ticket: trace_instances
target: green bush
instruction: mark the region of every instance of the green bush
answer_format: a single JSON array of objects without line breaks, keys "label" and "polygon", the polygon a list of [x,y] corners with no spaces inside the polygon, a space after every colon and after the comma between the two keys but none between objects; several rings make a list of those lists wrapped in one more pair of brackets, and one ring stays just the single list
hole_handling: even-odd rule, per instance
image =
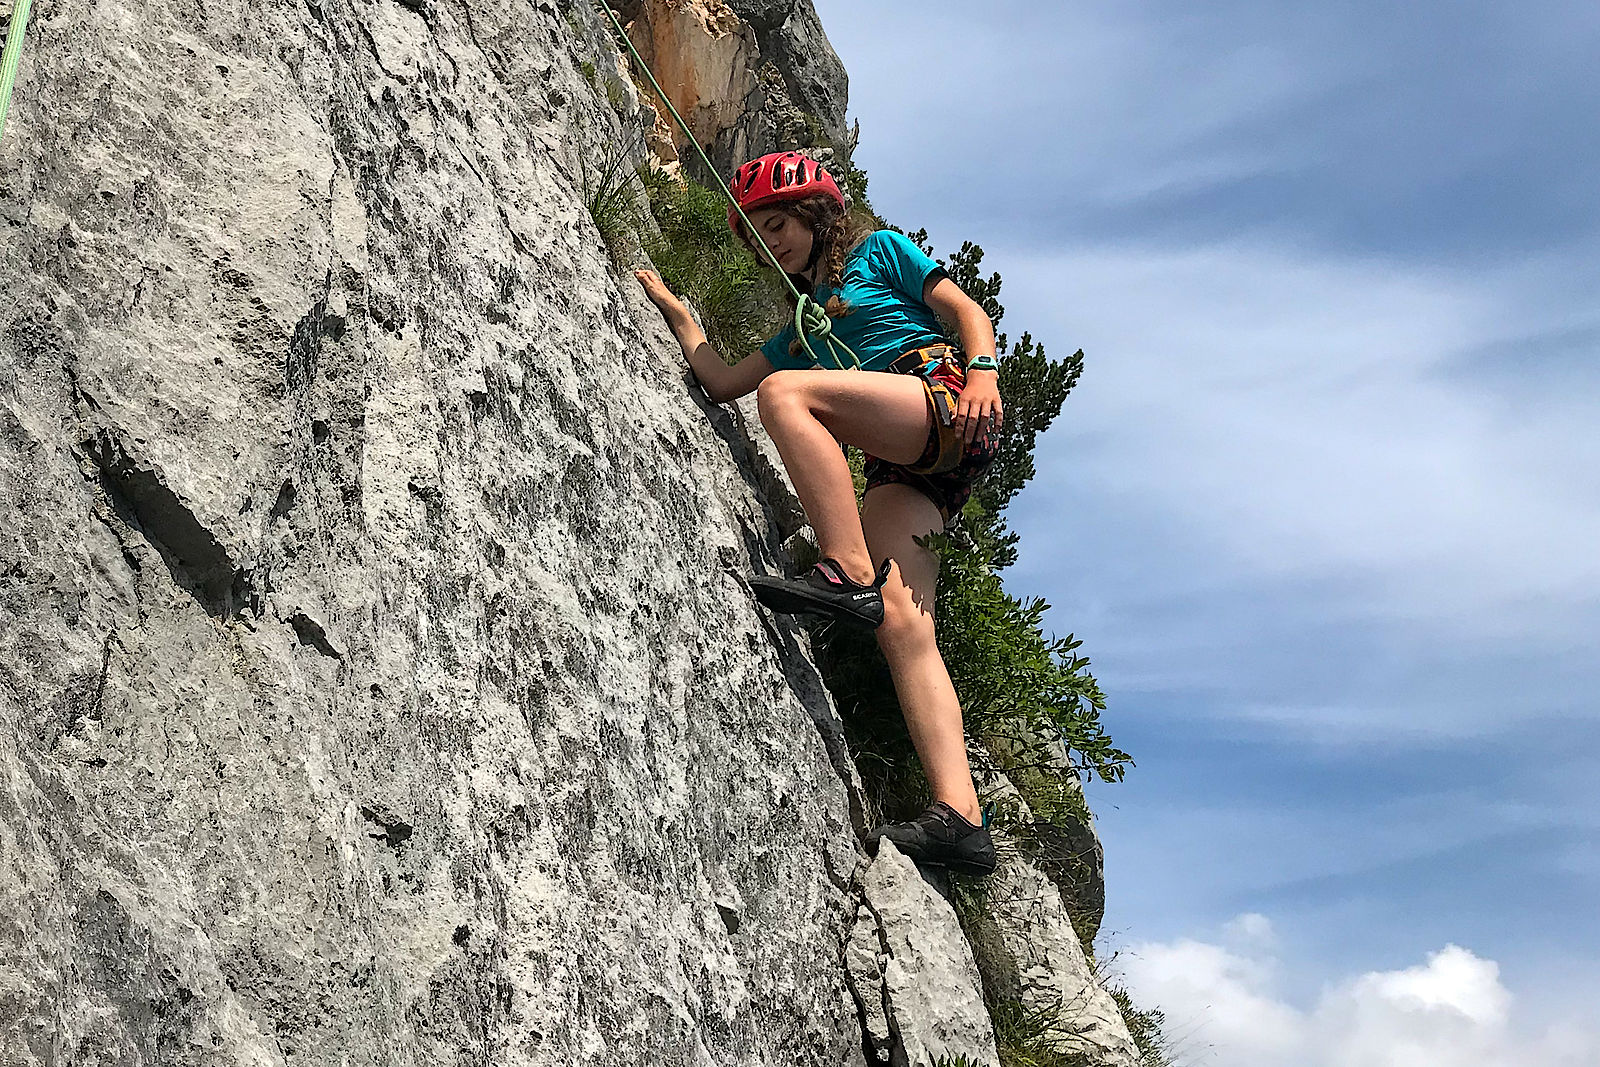
[{"label": "green bush", "polygon": [[939,643],[956,690],[962,694],[964,719],[968,732],[979,739],[992,738],[1007,742],[992,748],[1009,750],[1026,749],[1038,737],[1059,737],[1077,758],[1077,767],[1107,782],[1121,781],[1130,756],[1113,746],[1099,719],[1106,702],[1075,637],[1046,638],[1041,623],[1049,604],[1036,597],[1023,602],[1007,593],[995,571],[992,545],[961,546],[947,533],[928,538],[927,544],[942,557],[938,603]]},{"label": "green bush", "polygon": [[[963,514],[963,524],[975,540],[992,546],[991,566],[1000,570],[1016,562],[1016,535],[1007,530],[1002,513],[1011,499],[1035,474],[1033,452],[1037,439],[1059,415],[1066,398],[1082,374],[1084,355],[1081,349],[1063,360],[1050,360],[1044,348],[1027,331],[1008,349],[1008,335],[1001,330],[996,336],[997,352],[1001,354],[999,387],[1004,405],[1004,428],[998,455],[983,479],[975,488],[972,502]],[[954,282],[985,310],[998,331],[1006,312],[998,297],[1003,283],[999,273],[982,274],[981,268],[984,252],[981,246],[965,241],[958,252],[941,262]],[[906,235],[930,256],[935,255],[923,229]],[[959,338],[951,326],[942,323],[948,342],[960,348]]]}]

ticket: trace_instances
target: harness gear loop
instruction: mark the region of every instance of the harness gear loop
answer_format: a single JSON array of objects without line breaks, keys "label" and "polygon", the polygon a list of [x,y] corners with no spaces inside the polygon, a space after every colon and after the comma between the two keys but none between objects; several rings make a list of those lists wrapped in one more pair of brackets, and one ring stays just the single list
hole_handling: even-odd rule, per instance
[{"label": "harness gear loop", "polygon": [[[832,335],[831,322],[825,310],[807,295],[800,292],[786,273],[778,266],[779,272],[796,303],[795,326],[797,336],[814,364],[823,365],[807,334],[824,343],[835,367],[846,370],[846,358],[850,369],[861,369],[861,361],[851,348],[840,339]],[[745,213],[687,124],[665,93],[607,1],[599,0],[599,5],[625,44],[659,98],[666,106],[705,165],[706,172],[712,175],[733,209],[760,246],[768,261],[777,267],[777,258]],[[30,0],[18,0],[24,5]]]},{"label": "harness gear loop", "polygon": [[17,74],[25,27],[31,5],[31,0],[18,0],[12,12],[10,25],[3,51],[0,55],[0,139],[3,139],[4,127],[12,88]]}]

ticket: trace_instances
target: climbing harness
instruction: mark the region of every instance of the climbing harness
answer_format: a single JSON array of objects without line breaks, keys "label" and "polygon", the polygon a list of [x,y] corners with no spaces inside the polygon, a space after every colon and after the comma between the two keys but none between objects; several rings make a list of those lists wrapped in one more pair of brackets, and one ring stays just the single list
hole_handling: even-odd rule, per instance
[{"label": "climbing harness", "polygon": [[3,51],[0,55],[0,140],[3,140],[4,128],[11,92],[19,66],[24,30],[32,0],[17,0],[12,13],[10,26]]},{"label": "climbing harness", "polygon": [[[848,345],[832,334],[831,321],[824,308],[806,294],[800,293],[786,273],[778,270],[796,302],[794,321],[795,333],[814,364],[822,362],[812,344],[812,339],[824,345],[836,368],[847,369],[861,369],[860,359]],[[606,0],[600,0],[599,5],[605,13],[660,99],[666,106],[704,163],[706,171],[714,176],[733,209],[771,262],[776,265],[777,259],[748,217],[686,123],[661,87]]]}]

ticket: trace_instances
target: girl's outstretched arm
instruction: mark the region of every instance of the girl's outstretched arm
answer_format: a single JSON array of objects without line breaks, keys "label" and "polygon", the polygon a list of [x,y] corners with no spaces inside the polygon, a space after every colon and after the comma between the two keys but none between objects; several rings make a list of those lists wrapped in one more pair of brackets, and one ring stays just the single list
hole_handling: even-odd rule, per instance
[{"label": "girl's outstretched arm", "polygon": [[657,306],[679,343],[694,375],[714,403],[726,403],[749,394],[774,369],[764,355],[755,352],[733,365],[728,365],[710,344],[684,304],[667,287],[655,271],[637,270],[635,275],[650,300]]}]

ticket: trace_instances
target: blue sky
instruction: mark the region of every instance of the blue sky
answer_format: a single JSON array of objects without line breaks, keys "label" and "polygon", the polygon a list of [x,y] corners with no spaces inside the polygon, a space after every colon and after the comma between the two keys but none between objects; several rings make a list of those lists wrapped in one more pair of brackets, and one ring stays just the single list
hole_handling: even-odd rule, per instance
[{"label": "blue sky", "polygon": [[[856,5],[817,0],[825,28],[848,70],[874,206],[904,228],[926,227],[940,252],[974,239],[1005,279],[1006,331],[1030,330],[1056,354],[1087,350],[1085,378],[1039,449],[1039,476],[1012,508],[1023,551],[1009,585],[1052,602],[1051,625],[1079,635],[1110,698],[1109,731],[1139,762],[1125,783],[1092,791],[1108,853],[1108,947],[1123,949],[1128,981],[1179,1019],[1194,1061],[1226,1066],[1408,1063],[1397,1050],[1429,1026],[1431,1065],[1600,1064],[1589,1016],[1600,991],[1600,516],[1600,212],[1593,186],[1600,163],[1600,7],[1577,3],[1068,5],[931,3]],[[1419,1023],[1418,1004],[1442,1004],[1458,1029]],[[1177,970],[1214,975],[1207,988],[1187,988]]]}]

